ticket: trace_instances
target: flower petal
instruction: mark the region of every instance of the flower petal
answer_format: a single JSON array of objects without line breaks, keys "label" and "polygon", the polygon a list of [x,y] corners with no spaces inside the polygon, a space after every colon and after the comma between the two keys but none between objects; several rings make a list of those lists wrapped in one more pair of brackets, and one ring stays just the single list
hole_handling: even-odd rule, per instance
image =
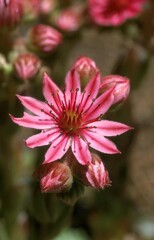
[{"label": "flower petal", "polygon": [[100,73],[98,72],[88,83],[84,90],[82,94],[82,101],[80,100],[81,101],[79,107],[79,113],[84,108],[85,111],[90,107],[97,95],[99,90],[101,77],[100,78]]},{"label": "flower petal", "polygon": [[63,156],[67,151],[70,145],[69,137],[65,135],[60,135],[53,143],[49,148],[46,153],[45,155],[45,159],[44,163],[48,163],[59,159],[63,157]]},{"label": "flower petal", "polygon": [[17,118],[13,117],[10,113],[10,116],[13,122],[14,122],[20,126],[29,127],[27,128],[42,129],[47,129],[52,127],[55,122],[54,120],[47,118],[48,119],[37,117],[39,116],[34,116],[29,114],[25,112],[24,111],[24,116],[21,118]]},{"label": "flower petal", "polygon": [[26,108],[31,112],[34,114],[38,115],[39,116],[43,116],[43,117],[45,116],[46,118],[49,117],[48,114],[44,113],[46,112],[49,113],[50,111],[50,107],[49,109],[48,105],[41,101],[35,99],[31,97],[25,96],[16,95],[21,102],[25,108]]},{"label": "flower petal", "polygon": [[70,101],[71,106],[69,107],[73,108],[74,103],[76,105],[80,99],[81,93],[81,89],[79,76],[78,72],[74,69],[71,69],[67,74],[65,80],[65,90],[67,105]]},{"label": "flower petal", "polygon": [[55,108],[57,108],[57,105],[61,110],[61,99],[63,99],[63,94],[61,90],[59,88],[46,73],[44,73],[43,82],[43,94],[48,103],[54,105]]},{"label": "flower petal", "polygon": [[40,133],[32,136],[28,138],[25,142],[28,147],[33,148],[40,146],[48,145],[51,144],[52,141],[54,141],[54,139],[58,138],[60,134],[59,131],[59,129],[57,130],[43,131]]},{"label": "flower petal", "polygon": [[96,100],[93,104],[91,108],[90,108],[86,111],[84,112],[85,116],[85,121],[94,119],[98,118],[103,114],[107,112],[107,111],[111,106],[113,102],[114,97],[113,96],[113,89],[115,88],[113,88],[109,90],[104,93],[99,97]]},{"label": "flower petal", "polygon": [[101,120],[103,121],[98,121],[88,124],[87,125],[88,129],[93,132],[97,132],[102,135],[105,136],[116,136],[128,131],[129,130],[133,129],[132,128],[124,124],[117,122],[105,120]]},{"label": "flower petal", "polygon": [[91,147],[101,152],[109,154],[113,154],[120,153],[115,144],[111,141],[102,136],[101,134],[97,133],[93,133],[87,130],[83,130],[81,135],[87,140],[90,146]]},{"label": "flower petal", "polygon": [[80,164],[85,165],[89,163],[91,161],[92,157],[89,150],[88,145],[85,141],[77,136],[74,136],[72,140],[72,151],[76,158]]}]

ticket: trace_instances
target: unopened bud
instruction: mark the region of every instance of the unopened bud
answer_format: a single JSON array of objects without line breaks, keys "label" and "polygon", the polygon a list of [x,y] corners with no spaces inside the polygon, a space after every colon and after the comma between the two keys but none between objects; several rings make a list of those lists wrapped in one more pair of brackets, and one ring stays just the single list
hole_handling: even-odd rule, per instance
[{"label": "unopened bud", "polygon": [[21,78],[23,80],[27,80],[34,77],[38,71],[40,67],[40,61],[36,55],[29,53],[25,53],[27,54],[22,54],[17,57],[14,62],[14,69],[19,78]]},{"label": "unopened bud", "polygon": [[109,75],[102,78],[102,82],[100,88],[100,92],[102,93],[114,87],[114,89],[113,93],[114,97],[113,104],[120,103],[124,102],[128,97],[130,92],[130,82],[128,78],[122,76],[116,75]]},{"label": "unopened bud", "polygon": [[34,49],[38,50],[38,51],[46,53],[51,52],[55,49],[61,44],[62,40],[62,35],[55,29],[47,25],[42,24],[38,24],[31,29],[30,34],[30,43]]},{"label": "unopened bud", "polygon": [[0,28],[3,27],[13,28],[14,27],[19,23],[23,15],[23,4],[21,0],[0,0]]},{"label": "unopened bud", "polygon": [[76,62],[74,63],[73,68],[77,69],[76,70],[79,74],[81,82],[81,86],[84,87],[85,87],[90,79],[95,76],[98,71],[99,73],[99,68],[97,67],[95,62],[90,58],[83,56],[79,58],[78,58]]},{"label": "unopened bud", "polygon": [[92,160],[90,164],[89,163],[88,168],[86,172],[86,177],[89,183],[88,185],[89,185],[97,189],[104,189],[104,187],[109,186],[110,186],[111,182],[109,179],[108,172],[109,171],[106,171],[103,163],[99,156],[95,154],[92,154]]},{"label": "unopened bud", "polygon": [[40,179],[41,191],[45,193],[53,192],[58,193],[68,190],[71,188],[73,180],[72,174],[70,168],[64,163],[56,161],[57,162],[55,162],[44,164],[41,165],[34,174],[34,175]]}]

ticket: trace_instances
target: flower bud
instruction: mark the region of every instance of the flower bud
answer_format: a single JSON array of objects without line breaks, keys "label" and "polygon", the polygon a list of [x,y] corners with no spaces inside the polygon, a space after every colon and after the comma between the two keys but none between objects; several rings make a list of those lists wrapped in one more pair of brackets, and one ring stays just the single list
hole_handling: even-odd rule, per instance
[{"label": "flower bud", "polygon": [[109,180],[108,171],[106,171],[103,163],[99,156],[95,154],[92,154],[92,160],[90,164],[89,163],[88,168],[86,172],[86,177],[89,183],[88,185],[89,185],[97,189],[104,189],[105,186],[110,186],[111,181]]},{"label": "flower bud", "polygon": [[34,174],[34,176],[38,177],[40,179],[41,191],[45,193],[53,192],[58,193],[68,190],[71,188],[73,180],[72,174],[70,169],[66,164],[57,161],[55,162],[44,164],[41,165]]},{"label": "flower bud", "polygon": [[55,29],[47,25],[42,24],[38,24],[31,29],[30,34],[30,42],[35,49],[45,53],[52,52],[62,41],[62,35]]},{"label": "flower bud", "polygon": [[23,15],[23,5],[21,0],[0,0],[0,28],[3,27],[7,27],[11,28],[16,26],[20,21]]},{"label": "flower bud", "polygon": [[14,62],[14,69],[19,78],[21,78],[23,80],[27,80],[35,76],[38,71],[40,67],[40,61],[36,55],[29,53],[24,53],[26,54],[22,54],[17,57]]},{"label": "flower bud", "polygon": [[59,13],[56,17],[55,22],[56,26],[63,31],[70,32],[77,31],[81,24],[81,15],[80,11],[79,11],[75,8],[71,7],[73,8],[68,8],[60,12]]},{"label": "flower bud", "polygon": [[88,82],[91,78],[95,76],[98,71],[99,73],[99,68],[98,68],[93,60],[87,57],[83,56],[81,57],[79,57],[75,63],[74,62],[73,69],[74,67],[79,74],[81,82],[81,85],[84,87]]},{"label": "flower bud", "polygon": [[114,87],[114,91],[113,93],[114,97],[113,104],[120,103],[124,102],[128,97],[129,96],[130,88],[130,82],[128,78],[117,75],[109,75],[102,78],[102,82],[100,87],[100,91],[101,93],[106,91],[113,87]]}]

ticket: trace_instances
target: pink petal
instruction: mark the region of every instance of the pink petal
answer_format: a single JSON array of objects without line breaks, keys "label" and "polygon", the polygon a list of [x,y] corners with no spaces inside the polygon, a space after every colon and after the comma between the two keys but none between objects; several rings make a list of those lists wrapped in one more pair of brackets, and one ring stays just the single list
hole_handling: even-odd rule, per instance
[{"label": "pink petal", "polygon": [[32,136],[28,138],[25,142],[28,147],[33,148],[40,146],[48,145],[51,144],[51,143],[54,139],[59,137],[60,133],[58,129],[56,130],[52,129],[54,130],[47,131],[43,131],[40,133]]},{"label": "pink petal", "polygon": [[87,140],[90,145],[90,147],[91,147],[101,152],[109,154],[113,154],[120,153],[115,144],[111,141],[102,136],[101,134],[97,133],[93,133],[87,130],[83,130],[85,131],[82,131],[82,136]]},{"label": "pink petal", "polygon": [[37,116],[29,115],[28,113],[24,112],[24,116],[21,118],[14,118],[11,114],[10,116],[13,122],[14,122],[20,126],[29,127],[27,128],[42,129],[47,129],[52,127],[55,122],[54,120],[46,118],[48,119],[44,119]]},{"label": "pink petal", "polygon": [[80,100],[81,92],[80,81],[78,72],[74,69],[73,69],[69,71],[66,76],[65,81],[65,85],[66,87],[65,92],[67,100],[67,104],[70,100],[71,106],[72,108],[74,103],[76,104]]},{"label": "pink petal", "polygon": [[76,158],[80,164],[85,165],[89,163],[91,161],[92,157],[89,150],[88,145],[85,141],[77,136],[74,136],[72,140],[72,151]]},{"label": "pink petal", "polygon": [[61,90],[59,88],[45,72],[43,80],[43,94],[45,98],[49,104],[53,104],[56,109],[57,107],[58,106],[61,110],[61,101],[63,98],[63,94]]},{"label": "pink petal", "polygon": [[[50,112],[50,108],[43,102],[35,99],[31,97],[17,95],[18,99],[20,100],[24,107],[28,109],[31,112],[39,116],[42,116],[47,118],[49,117],[48,114],[44,113],[47,112],[48,113]],[[44,110],[45,112],[43,112]]]},{"label": "pink petal", "polygon": [[90,131],[99,133],[100,134],[104,136],[116,136],[128,131],[129,130],[133,129],[132,128],[124,124],[117,122],[105,120],[100,120],[102,121],[98,121],[88,124],[87,123],[87,127],[88,127]]},{"label": "pink petal", "polygon": [[70,145],[69,138],[69,137],[65,135],[62,135],[58,137],[49,148],[45,155],[45,159],[44,163],[48,163],[59,159],[63,157],[63,156],[67,151]]},{"label": "pink petal", "polygon": [[81,111],[84,107],[84,110],[87,110],[92,103],[93,105],[93,101],[96,97],[98,93],[100,85],[100,73],[97,73],[88,83],[83,92],[82,98],[83,98],[82,102],[80,99],[81,102],[79,106],[79,111]]},{"label": "pink petal", "polygon": [[113,89],[115,88],[113,88],[109,90],[104,93],[98,98],[96,100],[91,108],[84,112],[85,116],[85,121],[88,120],[99,118],[102,114],[106,113],[107,111],[111,106],[113,102],[114,97],[113,96]]}]

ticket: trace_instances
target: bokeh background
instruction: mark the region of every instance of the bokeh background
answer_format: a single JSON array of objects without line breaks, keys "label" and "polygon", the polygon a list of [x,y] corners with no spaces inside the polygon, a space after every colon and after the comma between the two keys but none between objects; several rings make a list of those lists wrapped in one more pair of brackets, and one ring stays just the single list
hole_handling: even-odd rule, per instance
[{"label": "bokeh background", "polygon": [[[117,27],[104,27],[95,25],[91,22],[85,23],[74,32],[63,32],[63,42],[54,53],[43,55],[38,55],[41,62],[39,72],[33,79],[25,81],[19,78],[11,67],[16,56],[26,51],[32,51],[26,46],[27,32],[35,23],[43,23],[52,25],[50,14],[41,16],[32,15],[30,19],[25,18],[15,30],[0,29],[0,151],[0,240],[84,240],[154,240],[154,234],[154,13],[154,1],[147,1],[141,13],[134,19],[129,20]],[[117,74],[126,76],[130,79],[131,87],[131,94],[125,103],[115,111],[109,113],[107,117],[113,120],[126,123],[135,129],[113,140],[123,154],[114,156],[101,155],[112,181],[112,186],[99,191],[91,188],[86,188],[84,192],[73,206],[65,203],[53,193],[44,194],[40,192],[39,182],[33,177],[33,173],[38,165],[42,162],[46,148],[30,149],[24,146],[24,140],[34,132],[15,125],[10,119],[8,114],[10,113],[16,116],[22,116],[23,108],[15,96],[16,93],[28,95],[42,99],[41,91],[42,87],[42,72],[46,70],[61,87],[66,74],[76,59],[81,55],[92,58],[101,70],[103,76],[110,74]],[[77,1],[58,1],[62,9]],[[4,69],[4,58],[7,63]]]}]

